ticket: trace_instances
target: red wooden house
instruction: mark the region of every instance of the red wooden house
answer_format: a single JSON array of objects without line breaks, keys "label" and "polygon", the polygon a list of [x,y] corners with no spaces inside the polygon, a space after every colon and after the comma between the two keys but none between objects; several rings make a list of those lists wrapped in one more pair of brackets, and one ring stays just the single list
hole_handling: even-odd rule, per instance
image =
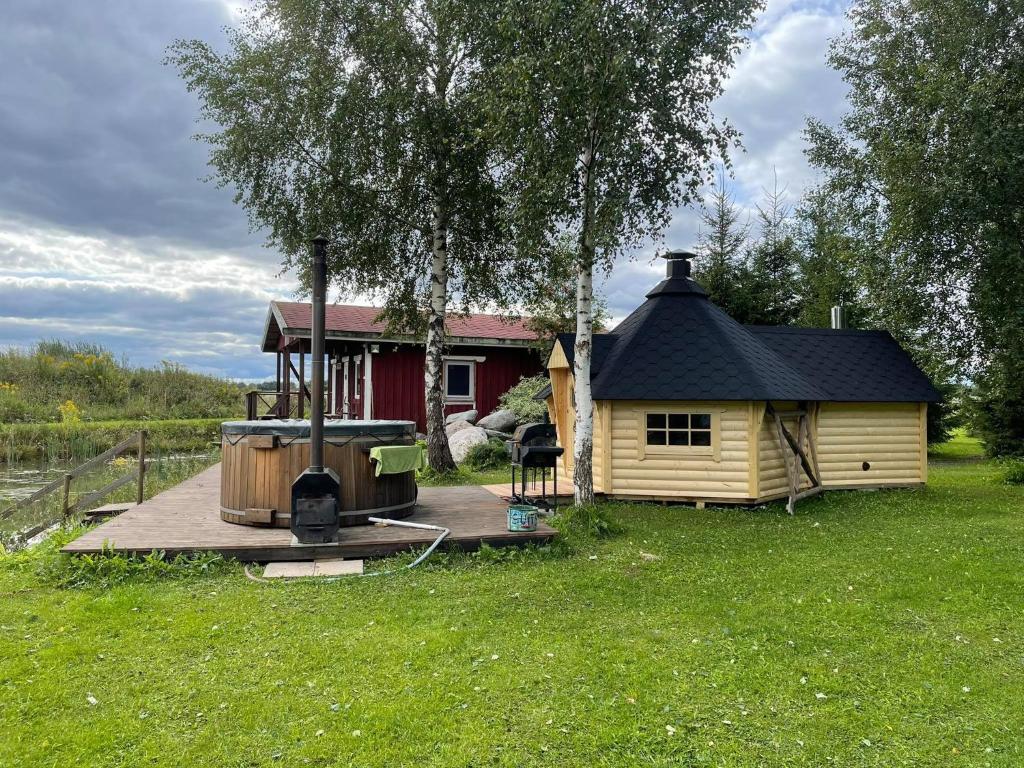
[{"label": "red wooden house", "polygon": [[[327,411],[334,417],[360,419],[403,419],[415,421],[421,431],[425,430],[424,366],[425,353],[422,339],[386,333],[385,324],[376,322],[379,308],[349,305],[328,305],[326,309],[326,349],[329,373]],[[449,317],[447,323],[448,336],[443,367],[446,414],[475,408],[483,416],[498,407],[498,398],[522,377],[542,373],[543,362],[534,344],[537,336],[520,321],[506,321],[495,315],[475,314]],[[268,404],[274,415],[304,415],[304,402],[309,395],[299,383],[306,381],[305,358],[310,351],[311,304],[276,301],[270,303],[261,347],[262,351],[276,354],[278,391],[283,396]],[[258,418],[266,413],[254,413],[256,406],[250,401],[249,418]]]}]

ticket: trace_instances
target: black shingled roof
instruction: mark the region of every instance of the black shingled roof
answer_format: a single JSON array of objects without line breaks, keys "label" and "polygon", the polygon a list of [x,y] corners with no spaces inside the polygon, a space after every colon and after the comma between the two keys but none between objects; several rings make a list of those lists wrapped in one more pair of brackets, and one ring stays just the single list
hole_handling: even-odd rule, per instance
[{"label": "black shingled roof", "polygon": [[[593,397],[597,400],[781,400],[903,402],[937,401],[940,396],[925,376],[890,335],[886,332],[743,326],[707,299],[699,285],[688,277],[688,269],[669,264],[669,277],[648,294],[645,302],[610,333],[595,335],[592,362]],[[558,338],[571,367],[574,359],[575,334],[560,334]]]},{"label": "black shingled roof", "polygon": [[887,331],[758,326],[747,326],[751,331],[770,347],[787,359],[792,366],[826,390],[829,401],[895,402],[938,402],[942,396],[893,337]]}]

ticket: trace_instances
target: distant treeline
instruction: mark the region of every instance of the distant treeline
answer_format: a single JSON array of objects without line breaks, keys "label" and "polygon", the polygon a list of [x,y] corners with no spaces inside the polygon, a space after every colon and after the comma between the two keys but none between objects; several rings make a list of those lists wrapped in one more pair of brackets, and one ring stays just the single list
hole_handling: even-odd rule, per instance
[{"label": "distant treeline", "polygon": [[0,424],[62,422],[69,425],[93,421],[226,418],[240,415],[244,411],[243,386],[227,380],[191,372],[179,365],[166,362],[153,369],[132,367],[99,345],[52,340],[39,342],[32,352],[10,349],[0,353]]}]

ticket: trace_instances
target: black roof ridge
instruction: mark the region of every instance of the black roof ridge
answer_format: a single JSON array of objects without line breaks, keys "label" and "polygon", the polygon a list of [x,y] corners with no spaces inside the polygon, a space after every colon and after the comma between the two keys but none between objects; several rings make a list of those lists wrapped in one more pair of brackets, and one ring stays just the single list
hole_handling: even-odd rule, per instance
[{"label": "black roof ridge", "polygon": [[795,333],[825,335],[872,335],[891,336],[890,332],[884,329],[853,329],[849,328],[839,329],[785,325],[776,326],[770,325],[743,324],[744,329],[757,333]]},{"label": "black roof ridge", "polygon": [[[735,321],[728,313],[712,302],[708,301],[710,307],[732,322],[748,335],[766,357],[773,357],[792,374],[812,390],[819,390],[818,386],[813,382],[809,380],[783,356],[754,336],[747,327]],[[719,334],[723,346],[729,349],[734,359],[739,362],[749,379],[756,381],[758,385],[766,390],[771,389],[772,381],[764,376],[764,370],[758,370],[747,356],[727,334]]]}]

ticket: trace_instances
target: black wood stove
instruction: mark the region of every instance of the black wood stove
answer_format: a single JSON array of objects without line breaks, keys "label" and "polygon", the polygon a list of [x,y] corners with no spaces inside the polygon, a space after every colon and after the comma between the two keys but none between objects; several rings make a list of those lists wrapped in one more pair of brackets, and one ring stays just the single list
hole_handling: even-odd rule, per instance
[{"label": "black wood stove", "polygon": [[[530,504],[552,510],[557,510],[557,464],[564,450],[557,446],[555,426],[548,423],[528,423],[517,428],[512,439],[506,443],[511,457],[511,483],[513,503]],[[541,475],[541,496],[527,496],[527,474],[532,476],[532,484],[535,488],[538,469]],[[552,496],[548,499],[546,479],[548,469],[553,470]],[[520,486],[517,493],[516,473],[518,467],[520,471]]]},{"label": "black wood stove", "polygon": [[326,280],[326,238],[317,237],[312,240],[313,250],[313,282],[311,339],[312,375],[310,433],[310,465],[292,484],[292,511],[290,519],[290,528],[296,544],[318,544],[336,541],[340,522],[340,479],[334,471],[324,467],[324,413],[323,404]]}]

